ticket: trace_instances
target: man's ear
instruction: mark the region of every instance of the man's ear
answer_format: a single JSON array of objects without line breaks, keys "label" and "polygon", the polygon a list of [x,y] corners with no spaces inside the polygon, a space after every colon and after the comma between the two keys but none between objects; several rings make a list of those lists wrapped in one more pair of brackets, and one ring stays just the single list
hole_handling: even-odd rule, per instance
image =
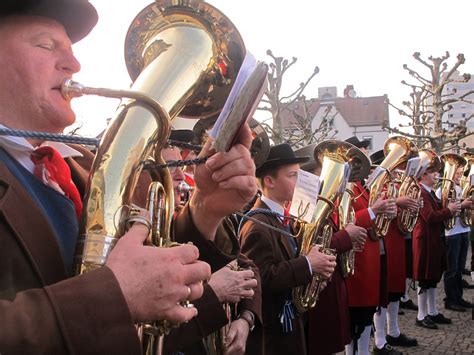
[{"label": "man's ear", "polygon": [[274,179],[269,175],[265,175],[263,179],[265,187],[272,189],[274,188]]}]

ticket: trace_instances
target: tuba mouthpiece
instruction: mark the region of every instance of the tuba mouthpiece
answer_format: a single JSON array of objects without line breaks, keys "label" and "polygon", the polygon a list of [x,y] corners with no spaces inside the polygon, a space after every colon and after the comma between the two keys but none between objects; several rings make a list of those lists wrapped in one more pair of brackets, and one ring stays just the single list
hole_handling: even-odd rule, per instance
[{"label": "tuba mouthpiece", "polygon": [[84,86],[78,82],[74,81],[71,79],[65,79],[61,87],[61,93],[65,99],[70,100],[74,98],[82,96],[84,93]]}]

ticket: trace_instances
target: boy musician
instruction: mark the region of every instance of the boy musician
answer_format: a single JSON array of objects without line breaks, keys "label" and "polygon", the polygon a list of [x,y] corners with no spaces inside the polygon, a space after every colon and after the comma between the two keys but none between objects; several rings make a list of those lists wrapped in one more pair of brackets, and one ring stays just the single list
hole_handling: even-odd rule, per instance
[{"label": "boy musician", "polygon": [[286,144],[281,144],[271,148],[268,158],[262,166],[258,168],[256,172],[262,191],[262,196],[257,201],[253,209],[260,211],[252,217],[277,229],[275,230],[254,221],[248,221],[244,223],[240,234],[242,252],[255,262],[259,269],[262,285],[262,303],[264,354],[307,354],[302,317],[296,314],[292,301],[292,288],[310,283],[313,273],[329,277],[333,272],[336,265],[335,257],[323,254],[315,247],[305,256],[299,255],[296,240],[290,235],[276,231],[291,231],[291,226],[287,225],[280,216],[284,215],[285,204],[292,199],[300,163],[308,162],[308,157],[296,157],[290,146]]}]

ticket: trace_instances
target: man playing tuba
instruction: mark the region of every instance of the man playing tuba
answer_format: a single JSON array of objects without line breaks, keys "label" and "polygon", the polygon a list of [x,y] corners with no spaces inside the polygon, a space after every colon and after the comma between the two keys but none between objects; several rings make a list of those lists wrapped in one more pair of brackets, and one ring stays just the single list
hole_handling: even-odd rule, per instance
[{"label": "man playing tuba", "polygon": [[[198,299],[203,292],[202,281],[210,277],[210,267],[198,259],[198,249],[191,245],[165,249],[149,247],[142,245],[150,229],[145,215],[136,216],[134,225],[120,240],[110,254],[105,266],[80,276],[71,277],[68,268],[72,264],[82,196],[92,157],[85,149],[59,145],[54,150],[48,147],[36,150],[46,143],[42,140],[0,137],[0,167],[1,243],[0,322],[5,325],[0,333],[0,353],[117,353],[138,354],[141,350],[134,322],[164,319],[179,323],[188,321],[196,315],[196,309],[181,307],[180,301]],[[95,8],[86,0],[39,0],[35,1],[2,1],[0,7],[0,63],[3,69],[0,73],[0,124],[10,128],[59,133],[74,122],[75,116],[70,104],[60,93],[61,83],[80,70],[80,65],[72,52],[71,45],[86,36],[96,24],[98,17]],[[241,208],[256,192],[251,160],[247,144],[250,140],[250,133],[244,131],[241,141],[225,156],[214,155],[202,169],[208,178],[185,215],[185,225],[180,227],[212,239],[223,216]],[[36,169],[30,157],[32,152],[40,164]],[[42,168],[41,181],[33,172]],[[206,211],[202,206],[213,206]]]}]

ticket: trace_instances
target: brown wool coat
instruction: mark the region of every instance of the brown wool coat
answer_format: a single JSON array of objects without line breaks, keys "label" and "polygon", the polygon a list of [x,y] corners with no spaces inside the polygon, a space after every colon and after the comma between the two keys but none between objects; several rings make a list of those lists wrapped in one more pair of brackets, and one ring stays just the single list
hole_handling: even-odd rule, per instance
[{"label": "brown wool coat", "polygon": [[[241,240],[241,251],[248,257],[253,260],[259,269],[262,285],[263,333],[264,354],[273,355],[306,354],[306,343],[303,326],[302,316],[297,316],[293,323],[293,332],[284,334],[278,317],[287,296],[294,287],[307,284],[311,279],[311,273],[306,258],[302,256],[295,257],[288,237],[254,222],[248,220],[243,226],[240,234]],[[253,217],[280,229],[284,228],[280,221],[268,216],[258,214]],[[254,208],[260,208],[269,209],[267,205],[258,199]],[[249,340],[250,343],[258,340],[254,338]]]},{"label": "brown wool coat", "polygon": [[[53,231],[42,211],[38,208],[27,192],[4,165],[0,164],[0,354],[7,354],[100,354],[135,354],[139,352],[138,338],[125,300],[118,284],[110,269],[105,267],[82,276],[68,279],[60,251]],[[82,194],[88,172],[76,162],[68,159],[74,180]],[[79,162],[86,165],[91,159],[90,154]]]}]

